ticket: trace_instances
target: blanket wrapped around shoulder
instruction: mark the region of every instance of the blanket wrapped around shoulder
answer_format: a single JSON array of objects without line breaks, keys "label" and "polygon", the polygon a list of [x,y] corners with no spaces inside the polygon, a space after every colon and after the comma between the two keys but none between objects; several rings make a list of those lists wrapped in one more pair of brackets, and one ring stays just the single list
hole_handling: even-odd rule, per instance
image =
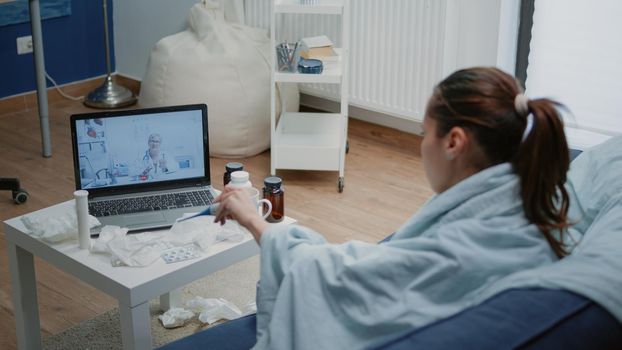
[{"label": "blanket wrapped around shoulder", "polygon": [[584,152],[572,162],[566,186],[571,197],[569,212],[570,220],[577,223],[570,229],[571,235],[577,238],[578,243],[570,255],[554,264],[519,272],[506,277],[482,293],[480,297],[483,300],[507,289],[531,287],[568,290],[591,299],[607,310],[622,323],[622,245],[622,136],[617,136],[604,143]]},{"label": "blanket wrapped around shoulder", "polygon": [[514,272],[552,263],[557,259],[541,233],[525,218],[518,192],[519,181],[510,164],[501,164],[479,172],[433,198],[398,230],[392,240],[380,245],[354,241],[339,245],[328,244],[323,237],[309,229],[297,225],[271,227],[261,237],[261,278],[257,296],[257,349],[355,349],[364,348],[380,340],[452,315],[478,302],[479,293],[501,278]]}]

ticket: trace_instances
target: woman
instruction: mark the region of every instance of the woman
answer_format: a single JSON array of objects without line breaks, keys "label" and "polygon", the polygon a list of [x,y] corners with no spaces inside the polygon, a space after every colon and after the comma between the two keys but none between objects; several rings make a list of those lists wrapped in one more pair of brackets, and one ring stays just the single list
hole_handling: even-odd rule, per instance
[{"label": "woman", "polygon": [[364,348],[400,333],[449,316],[477,303],[482,292],[496,281],[513,272],[551,263],[566,254],[561,236],[567,226],[568,197],[564,185],[569,164],[569,155],[561,119],[556,110],[556,103],[546,99],[528,100],[513,77],[495,68],[475,68],[457,71],[437,85],[429,101],[423,125],[424,133],[421,150],[426,175],[436,195],[398,230],[390,241],[376,245],[355,241],[340,245],[330,245],[317,233],[299,226],[268,226],[259,216],[245,196],[237,191],[226,189],[218,199],[222,204],[215,220],[235,219],[250,230],[261,247],[261,279],[257,297],[257,348],[286,349],[349,349]]}]

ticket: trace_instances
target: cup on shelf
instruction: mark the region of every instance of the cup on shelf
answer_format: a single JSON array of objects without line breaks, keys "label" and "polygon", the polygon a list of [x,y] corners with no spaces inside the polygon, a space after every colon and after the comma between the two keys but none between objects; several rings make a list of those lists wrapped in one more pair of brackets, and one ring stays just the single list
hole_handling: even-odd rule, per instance
[{"label": "cup on shelf", "polygon": [[284,42],[276,45],[277,70],[281,72],[297,72],[297,68],[299,57],[299,47],[298,43],[290,43]]}]

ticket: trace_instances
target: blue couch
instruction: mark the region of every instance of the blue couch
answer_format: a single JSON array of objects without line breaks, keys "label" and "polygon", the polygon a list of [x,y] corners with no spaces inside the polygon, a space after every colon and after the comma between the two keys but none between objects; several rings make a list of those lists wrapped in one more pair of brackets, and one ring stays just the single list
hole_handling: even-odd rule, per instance
[{"label": "blue couch", "polygon": [[[622,349],[622,325],[604,309],[588,299],[566,291],[541,289],[516,289],[504,292],[475,307],[466,310],[451,317],[398,336],[394,339],[377,344],[372,349],[398,350],[405,349],[562,349]],[[255,344],[256,315],[250,315],[202,331],[163,346],[160,350],[205,349],[234,350],[248,349]]]},{"label": "blue couch", "polygon": [[[622,324],[601,306],[586,298],[568,291],[537,288],[528,289],[511,289],[496,295],[477,306],[470,308],[450,317],[375,344],[371,349],[399,350],[404,349],[578,349],[622,349]],[[235,350],[248,349],[253,346],[256,340],[256,315],[250,315],[205,330],[163,346],[160,350],[205,349],[216,349]],[[572,150],[572,159],[580,153]]]}]

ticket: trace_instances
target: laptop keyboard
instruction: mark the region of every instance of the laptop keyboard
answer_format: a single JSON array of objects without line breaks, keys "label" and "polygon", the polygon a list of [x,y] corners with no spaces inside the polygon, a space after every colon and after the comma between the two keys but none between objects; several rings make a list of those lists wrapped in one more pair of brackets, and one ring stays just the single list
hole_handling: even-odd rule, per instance
[{"label": "laptop keyboard", "polygon": [[94,216],[98,217],[116,215],[162,210],[181,208],[187,207],[204,206],[211,204],[214,198],[209,190],[198,190],[194,191],[156,195],[92,202],[89,203],[89,213]]}]

